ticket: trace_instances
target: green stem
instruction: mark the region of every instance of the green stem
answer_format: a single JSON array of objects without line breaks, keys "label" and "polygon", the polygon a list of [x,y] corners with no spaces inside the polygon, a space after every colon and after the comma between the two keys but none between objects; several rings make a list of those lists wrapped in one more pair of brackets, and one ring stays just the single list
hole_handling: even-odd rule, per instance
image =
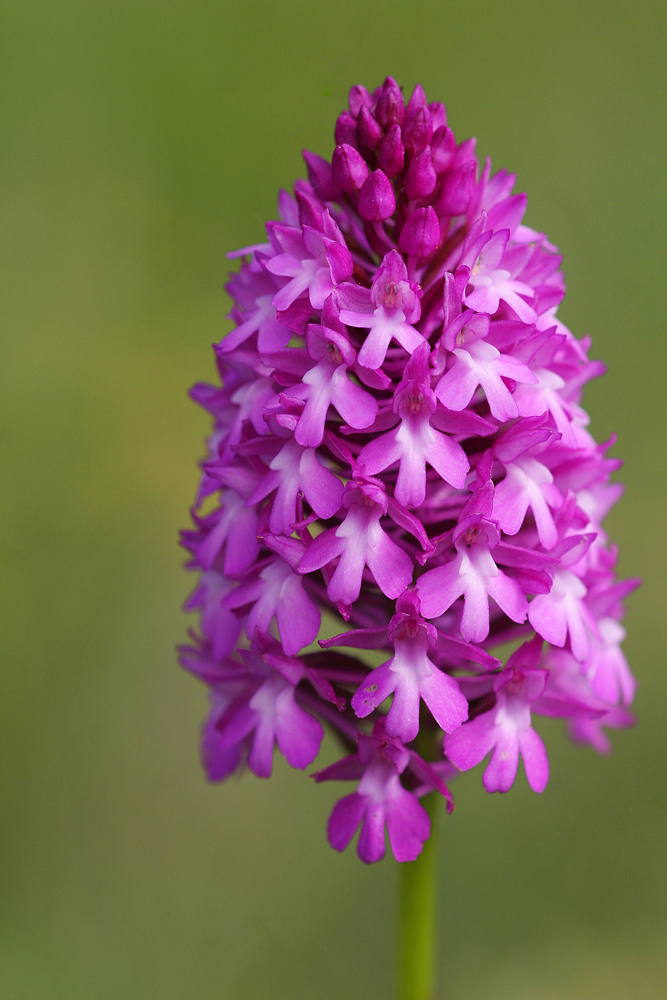
[{"label": "green stem", "polygon": [[427,810],[431,819],[431,836],[424,845],[422,852],[414,862],[405,862],[399,865],[398,985],[398,1000],[435,1000],[435,918],[436,914],[435,841],[435,815],[440,795],[434,791],[423,798],[422,803]]}]

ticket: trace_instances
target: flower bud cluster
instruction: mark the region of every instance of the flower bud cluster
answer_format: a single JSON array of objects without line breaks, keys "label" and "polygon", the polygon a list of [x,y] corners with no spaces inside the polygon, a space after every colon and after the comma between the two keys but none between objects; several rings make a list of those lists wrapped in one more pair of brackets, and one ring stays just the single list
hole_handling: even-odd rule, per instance
[{"label": "flower bud cluster", "polygon": [[[457,144],[441,103],[429,103],[419,85],[406,103],[394,79],[372,92],[356,86],[336,124],[332,163],[306,152],[307,178],[279,197],[280,219],[266,225],[267,242],[236,252],[242,264],[229,283],[235,328],[214,348],[221,385],[197,384],[190,394],[214,418],[191,528],[182,537],[200,579],[187,607],[200,613],[200,630],[181,652],[181,663],[208,686],[212,706],[203,730],[202,757],[210,780],[221,780],[245,764],[258,776],[270,776],[275,745],[292,767],[306,769],[317,757],[325,725],[339,737],[347,756],[316,774],[317,780],[347,779],[357,788],[337,803],[328,824],[329,843],[342,851],[360,828],[358,854],[368,863],[385,855],[385,832],[397,860],[414,860],[429,834],[429,817],[418,799],[435,790],[453,807],[446,780],[490,757],[482,778],[487,791],[509,791],[521,756],[530,788],[543,792],[550,772],[545,747],[532,725],[534,715],[565,718],[574,739],[607,751],[606,728],[628,726],[635,684],[621,650],[623,599],[637,582],[615,580],[616,551],[600,525],[622,489],[609,478],[620,463],[591,437],[580,401],[584,384],[604,371],[588,357],[589,339],[577,340],[555,315],[565,291],[558,252],[544,235],[523,224],[527,196],[512,193],[515,176],[478,166],[473,139]],[[320,641],[323,614],[338,622],[338,635]],[[362,649],[381,652],[374,670]]]}]

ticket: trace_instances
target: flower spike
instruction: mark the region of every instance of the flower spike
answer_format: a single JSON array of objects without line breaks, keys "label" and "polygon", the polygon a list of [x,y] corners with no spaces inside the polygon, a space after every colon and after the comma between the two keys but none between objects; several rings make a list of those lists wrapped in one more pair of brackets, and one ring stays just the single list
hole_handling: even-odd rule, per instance
[{"label": "flower spike", "polygon": [[[529,787],[542,793],[550,776],[546,749],[532,724],[535,714],[564,719],[573,739],[608,752],[607,728],[631,726],[635,682],[623,653],[623,600],[638,583],[615,578],[617,553],[602,524],[623,488],[609,480],[620,464],[591,435],[581,397],[585,383],[605,370],[556,316],[565,288],[557,247],[523,223],[527,197],[513,191],[516,176],[477,161],[474,138],[457,143],[444,108],[417,86],[408,100],[389,75],[374,92],[356,85],[336,123],[331,159],[304,151],[306,177],[278,196],[278,218],[266,224],[266,239],[229,255],[239,266],[228,282],[233,328],[214,350],[221,385],[196,384],[190,395],[213,418],[190,527],[181,538],[199,580],[185,607],[199,615],[199,631],[180,652],[181,664],[210,690],[210,711],[202,732],[201,755],[209,780],[221,781],[245,765],[258,777],[269,777],[276,748],[293,768],[306,769],[316,759],[326,726],[343,746],[343,756],[313,777],[357,783],[334,807],[327,830],[331,847],[342,852],[358,833],[358,855],[368,864],[382,859],[388,843],[397,861],[413,861],[430,835],[430,819],[419,798],[435,791],[453,808],[449,778],[488,759],[482,780],[488,792],[510,790],[522,759]],[[508,642],[514,651],[504,663],[499,658]]]}]

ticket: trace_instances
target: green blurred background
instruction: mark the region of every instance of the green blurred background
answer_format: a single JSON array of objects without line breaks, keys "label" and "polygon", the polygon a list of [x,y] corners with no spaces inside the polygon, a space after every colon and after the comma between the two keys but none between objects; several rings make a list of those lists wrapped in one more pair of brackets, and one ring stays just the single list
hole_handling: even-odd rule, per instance
[{"label": "green blurred background", "polygon": [[277,190],[302,174],[301,147],[330,156],[334,121],[353,83],[375,86],[390,72],[409,91],[420,80],[430,99],[444,99],[458,139],[475,133],[480,154],[518,173],[518,189],[529,192],[528,224],[547,232],[564,253],[569,292],[560,313],[576,334],[590,333],[610,373],[586,391],[597,439],[617,431],[628,491],[607,522],[621,548],[620,573],[644,575],[645,585],[629,602],[627,653],[640,682],[637,728],[616,735],[610,759],[568,744],[555,721],[541,726],[551,753],[552,781],[542,798],[528,792],[523,774],[508,796],[487,796],[477,771],[456,782],[457,812],[441,824],[439,966],[447,1000],[650,998],[664,995],[666,907],[665,685],[665,447],[666,11],[664,5],[578,2],[463,5],[359,0],[339,5],[191,0],[2,0],[0,7],[0,268],[2,324],[0,404],[2,634],[0,994],[4,1000],[115,1000],[119,997],[214,1000],[380,1000],[391,992],[396,865],[363,866],[351,850],[339,857],[325,843],[326,817],[342,786],[318,786],[277,760],[274,778],[207,786],[197,763],[197,733],[205,712],[205,691],[176,667],[174,649],[187,628],[179,607],[193,583],[182,570],[176,530],[185,525],[208,421],[185,396],[192,381],[214,378],[211,345],[228,329],[225,251],[262,239],[264,219],[274,217]]}]

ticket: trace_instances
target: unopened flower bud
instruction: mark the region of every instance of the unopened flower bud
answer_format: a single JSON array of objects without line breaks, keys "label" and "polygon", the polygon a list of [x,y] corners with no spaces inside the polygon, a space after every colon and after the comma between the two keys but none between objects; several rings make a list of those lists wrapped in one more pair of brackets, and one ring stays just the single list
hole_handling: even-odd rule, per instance
[{"label": "unopened flower bud", "polygon": [[379,169],[372,172],[368,177],[361,188],[358,208],[360,216],[366,221],[371,222],[383,221],[391,217],[396,207],[395,195],[391,184],[384,172]]},{"label": "unopened flower bud", "polygon": [[302,152],[307,168],[309,181],[316,195],[323,201],[330,200],[335,200],[337,193],[332,174],[332,165],[325,159],[304,149]]},{"label": "unopened flower bud", "polygon": [[388,129],[395,124],[401,125],[405,115],[405,108],[402,94],[397,84],[390,77],[391,83],[383,92],[378,101],[376,111],[377,120],[384,129]]},{"label": "unopened flower bud", "polygon": [[417,84],[409,100],[406,110],[407,117],[418,108],[422,107],[426,108],[428,105],[427,97],[423,88],[420,84]]},{"label": "unopened flower bud", "polygon": [[408,113],[402,127],[402,135],[404,145],[409,154],[413,155],[425,148],[430,141],[433,133],[433,126],[430,113],[426,107],[420,106]]},{"label": "unopened flower bud", "polygon": [[389,178],[395,177],[403,169],[404,161],[404,149],[401,137],[401,129],[399,124],[394,124],[389,129],[381,143],[378,152],[378,162],[380,167]]},{"label": "unopened flower bud", "polygon": [[428,106],[432,119],[434,132],[440,128],[447,125],[447,115],[445,105],[440,102],[431,102]]},{"label": "unopened flower bud", "polygon": [[345,144],[350,145],[356,148],[358,144],[356,125],[356,121],[346,109],[338,117],[335,128],[335,140],[337,144]]},{"label": "unopened flower bud", "polygon": [[352,87],[349,93],[349,105],[352,116],[357,119],[362,107],[370,108],[372,100],[368,90],[363,86],[357,85]]},{"label": "unopened flower bud", "polygon": [[456,143],[454,132],[445,125],[437,129],[434,133],[431,143],[431,154],[433,165],[437,174],[441,174],[450,169],[454,158]]},{"label": "unopened flower bud", "polygon": [[440,230],[438,217],[433,207],[429,206],[418,209],[409,215],[402,229],[399,242],[399,248],[402,253],[421,259],[428,257],[434,252],[440,241]]},{"label": "unopened flower bud", "polygon": [[405,181],[405,191],[410,199],[427,198],[434,190],[437,182],[437,176],[432,163],[430,146],[426,146],[423,150],[413,157],[409,165]]},{"label": "unopened flower bud", "polygon": [[437,205],[438,213],[453,216],[464,213],[467,209],[474,189],[476,166],[475,161],[470,161],[452,173],[447,179]]},{"label": "unopened flower bud", "polygon": [[370,173],[365,160],[355,148],[347,144],[340,144],[335,149],[332,160],[332,173],[334,182],[343,192],[348,193],[359,190]]},{"label": "unopened flower bud", "polygon": [[370,112],[366,107],[362,107],[357,120],[357,136],[362,145],[373,151],[377,149],[382,139],[383,133],[382,128]]}]

